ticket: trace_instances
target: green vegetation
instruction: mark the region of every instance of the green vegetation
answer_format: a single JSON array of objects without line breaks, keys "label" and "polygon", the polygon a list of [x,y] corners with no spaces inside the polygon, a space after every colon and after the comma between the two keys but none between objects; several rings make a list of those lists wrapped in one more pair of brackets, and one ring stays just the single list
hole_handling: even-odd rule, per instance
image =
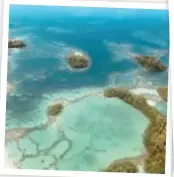
[{"label": "green vegetation", "polygon": [[136,166],[133,162],[129,161],[125,161],[125,162],[118,163],[114,163],[114,162],[105,169],[104,168],[104,172],[121,172],[130,173],[134,173],[138,172],[138,170]]},{"label": "green vegetation", "polygon": [[63,109],[63,105],[60,103],[56,103],[58,102],[54,103],[48,106],[47,113],[48,115],[55,116],[59,114]]},{"label": "green vegetation", "polygon": [[148,173],[162,174],[165,170],[165,153],[164,151],[160,151],[154,154],[149,154],[149,155],[145,161],[145,171]]}]

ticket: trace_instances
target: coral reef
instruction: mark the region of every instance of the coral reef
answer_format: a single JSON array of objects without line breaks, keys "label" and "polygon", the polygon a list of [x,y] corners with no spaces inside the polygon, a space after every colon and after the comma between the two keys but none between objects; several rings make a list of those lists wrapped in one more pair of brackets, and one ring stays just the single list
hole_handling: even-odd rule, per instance
[{"label": "coral reef", "polygon": [[145,161],[145,167],[144,167],[146,172],[148,173],[163,174],[163,173],[165,169],[165,152],[163,151],[159,152],[158,152],[154,154],[150,154],[146,160]]},{"label": "coral reef", "polygon": [[89,60],[88,56],[87,56],[80,52],[75,52],[73,53],[67,57],[68,63],[71,67],[77,69],[81,69],[85,68],[89,66]]},{"label": "coral reef", "polygon": [[145,133],[144,138],[144,144],[149,154],[149,155],[145,161],[145,171],[149,173],[163,173],[163,172],[165,169],[165,161],[166,143],[166,119],[161,118],[157,117],[155,121],[151,122]]},{"label": "coral reef", "polygon": [[146,108],[147,106],[148,108],[148,105],[144,97],[142,96],[131,93],[128,89],[124,88],[113,88],[109,89],[106,89],[104,92],[104,96],[107,97],[115,97],[120,99],[124,101],[132,106],[137,109],[141,109],[142,107],[142,110]]},{"label": "coral reef", "polygon": [[140,111],[149,118],[150,122],[150,123],[144,134],[144,144],[146,148],[148,153],[148,157],[146,158],[144,168],[146,172],[151,173],[162,173],[165,169],[165,161],[166,141],[166,117],[155,108],[147,104],[147,103],[144,97],[131,93],[128,89],[122,88],[112,88],[110,89],[106,89],[104,92],[104,96],[107,97],[114,97],[118,98],[131,105]]},{"label": "coral reef", "polygon": [[58,102],[56,102],[52,103],[52,104],[48,106],[47,113],[49,116],[55,116],[59,114],[62,110],[63,109],[63,105],[62,104]]},{"label": "coral reef", "polygon": [[162,86],[164,87],[158,87],[157,90],[158,93],[163,100],[167,101],[168,95],[168,87],[166,86]]},{"label": "coral reef", "polygon": [[138,172],[138,169],[134,163],[130,161],[127,161],[118,163],[115,162],[111,163],[108,167],[104,169],[104,172],[123,172],[130,173],[134,173]]},{"label": "coral reef", "polygon": [[138,55],[132,57],[136,60],[136,62],[149,71],[154,71],[158,72],[167,70],[168,68],[168,67],[164,65],[161,61],[156,58],[152,56]]},{"label": "coral reef", "polygon": [[26,45],[22,40],[10,39],[8,42],[8,48],[22,48],[26,47]]}]

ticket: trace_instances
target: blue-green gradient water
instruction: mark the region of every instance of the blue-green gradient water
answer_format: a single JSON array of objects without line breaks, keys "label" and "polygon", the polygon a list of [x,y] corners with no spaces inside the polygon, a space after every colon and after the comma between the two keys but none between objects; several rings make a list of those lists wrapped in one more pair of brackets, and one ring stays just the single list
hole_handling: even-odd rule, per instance
[{"label": "blue-green gradient water", "polygon": [[[46,114],[47,106],[52,102],[56,100],[66,100],[68,103],[64,110],[57,118],[56,123],[43,130],[37,130],[28,134],[17,142],[9,143],[5,146],[9,155],[9,159],[17,161],[22,157],[21,150],[32,157],[23,159],[19,167],[29,169],[84,170],[100,170],[113,161],[121,158],[139,156],[143,150],[142,136],[144,131],[148,124],[147,118],[135,109],[117,99],[107,99],[96,95],[95,93],[102,92],[104,88],[115,86],[121,86],[133,88],[136,86],[138,76],[140,76],[142,82],[141,87],[146,86],[150,83],[150,87],[155,87],[163,85],[167,85],[168,77],[168,72],[158,73],[150,73],[146,71],[138,65],[131,58],[128,53],[149,55],[153,55],[159,58],[164,64],[168,65],[169,34],[168,21],[168,10],[123,9],[109,8],[69,7],[37,6],[20,5],[10,5],[9,32],[9,38],[15,38],[24,40],[28,46],[24,49],[17,49],[9,50],[8,65],[8,82],[12,83],[16,88],[14,92],[10,93],[7,97],[7,106],[6,129],[34,127],[46,122],[48,118]],[[65,56],[73,50],[78,50],[87,53],[90,57],[92,64],[88,70],[83,72],[74,72],[70,71],[67,65]],[[160,104],[159,110],[166,110],[166,105]],[[61,141],[61,136],[62,130],[65,135]],[[93,96],[86,96],[93,92]]]}]

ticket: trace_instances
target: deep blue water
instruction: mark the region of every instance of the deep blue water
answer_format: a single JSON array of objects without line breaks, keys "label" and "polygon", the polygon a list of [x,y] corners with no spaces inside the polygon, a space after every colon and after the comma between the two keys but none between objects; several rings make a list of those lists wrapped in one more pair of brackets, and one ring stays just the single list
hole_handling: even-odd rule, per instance
[{"label": "deep blue water", "polygon": [[[26,100],[27,104],[16,96],[11,96],[8,107],[14,109],[14,105],[22,104],[24,110],[29,109],[29,104],[33,105],[34,100],[40,98],[43,93],[52,93],[67,89],[71,90],[76,88],[97,87],[103,86],[109,83],[109,76],[114,73],[119,73],[120,76],[127,74],[121,81],[126,85],[130,77],[136,80],[135,76],[130,73],[138,69],[143,77],[147,77],[147,81],[152,81],[159,85],[163,84],[167,84],[167,72],[160,74],[144,72],[140,66],[136,64],[133,60],[124,56],[128,52],[144,54],[151,54],[151,51],[157,51],[157,54],[164,50],[168,51],[169,43],[168,10],[162,10],[125,9],[99,8],[60,7],[42,6],[33,6],[11,5],[10,9],[9,28],[9,37],[19,38],[23,38],[27,45],[27,48],[16,53],[9,51],[9,64],[13,70],[8,72],[8,80],[13,83],[17,81],[17,92],[25,95],[29,93],[35,96]],[[71,72],[66,68],[62,69],[62,63],[66,65],[65,56],[71,49],[76,49],[84,51],[89,55],[92,61],[92,66],[88,71],[79,73]],[[120,48],[117,46],[125,44],[131,46],[131,48],[124,46],[122,54],[124,54],[122,59],[119,58]],[[160,58],[164,63],[168,65],[168,52]],[[115,44],[110,48],[110,43]],[[45,78],[38,79],[41,75]]]}]

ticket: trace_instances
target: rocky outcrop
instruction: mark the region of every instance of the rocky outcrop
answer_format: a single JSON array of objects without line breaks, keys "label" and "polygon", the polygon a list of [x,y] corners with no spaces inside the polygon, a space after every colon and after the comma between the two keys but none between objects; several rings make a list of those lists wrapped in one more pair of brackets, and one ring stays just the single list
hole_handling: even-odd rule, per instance
[{"label": "rocky outcrop", "polygon": [[130,161],[124,161],[119,163],[115,162],[111,163],[108,167],[104,169],[104,172],[121,172],[130,173],[134,173],[138,172],[138,169],[134,163]]},{"label": "rocky outcrop", "polygon": [[52,103],[52,104],[48,106],[47,112],[48,116],[57,116],[63,109],[63,105],[62,104],[58,102],[56,102]]},{"label": "rocky outcrop", "polygon": [[128,89],[120,88],[113,88],[109,89],[104,90],[104,96],[107,97],[115,97],[120,99],[129,104],[143,113],[150,121],[150,123],[144,134],[144,144],[146,148],[148,153],[148,157],[146,158],[144,167],[146,172],[149,173],[156,173],[160,174],[161,173],[165,170],[165,162],[166,142],[166,117],[155,108],[147,104],[147,103],[144,97],[131,93]]},{"label": "rocky outcrop", "polygon": [[152,56],[139,55],[136,55],[132,57],[136,60],[136,62],[146,69],[146,70],[150,71],[154,71],[159,72],[164,71],[168,69],[168,67],[164,65],[161,61],[156,58]]},{"label": "rocky outcrop", "polygon": [[26,47],[26,45],[22,40],[10,39],[8,42],[8,48],[22,48]]},{"label": "rocky outcrop", "polygon": [[157,91],[160,96],[163,100],[167,101],[168,95],[168,87],[166,86],[161,87],[157,88]]},{"label": "rocky outcrop", "polygon": [[71,68],[77,69],[81,69],[86,68],[89,66],[89,60],[88,56],[87,56],[80,52],[75,52],[73,53],[67,57],[68,63],[69,64]]}]

